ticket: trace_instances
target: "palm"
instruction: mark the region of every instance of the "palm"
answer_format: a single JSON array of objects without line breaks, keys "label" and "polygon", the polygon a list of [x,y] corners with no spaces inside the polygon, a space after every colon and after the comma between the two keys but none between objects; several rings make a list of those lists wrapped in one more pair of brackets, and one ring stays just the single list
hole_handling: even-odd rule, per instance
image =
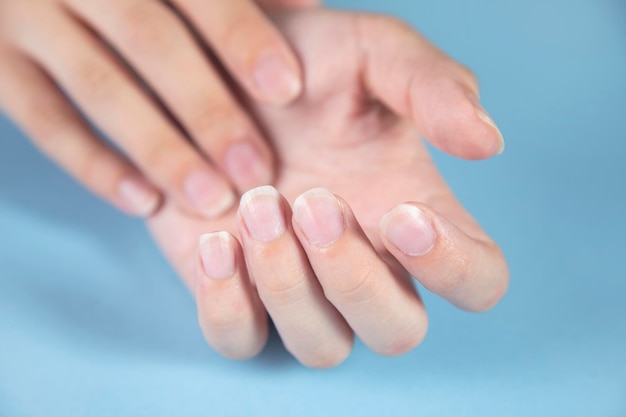
[{"label": "palm", "polygon": [[[325,187],[348,201],[366,232],[378,249],[383,251],[378,234],[378,222],[383,215],[396,204],[406,201],[419,201],[433,204],[450,196],[417,133],[410,123],[396,116],[372,100],[363,86],[359,39],[352,27],[351,15],[325,12],[305,12],[282,17],[279,24],[287,33],[299,53],[306,69],[307,87],[304,95],[296,104],[284,109],[257,107],[253,109],[271,141],[278,158],[278,176],[275,186],[290,202],[302,192],[313,187]],[[173,203],[167,203],[159,213],[149,221],[156,240],[187,283],[191,282],[196,264],[198,237],[203,233],[226,229],[236,235],[235,212],[231,211],[220,219],[209,221],[195,217],[181,210]]]}]

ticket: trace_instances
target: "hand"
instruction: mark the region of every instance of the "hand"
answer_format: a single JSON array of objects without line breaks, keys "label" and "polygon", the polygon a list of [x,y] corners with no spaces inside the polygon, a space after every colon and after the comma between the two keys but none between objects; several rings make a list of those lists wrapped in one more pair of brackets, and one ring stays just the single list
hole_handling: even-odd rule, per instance
[{"label": "hand", "polygon": [[[441,178],[415,128],[445,152],[469,159],[487,158],[503,150],[501,136],[478,102],[477,84],[470,72],[441,53],[411,29],[390,18],[315,10],[282,16],[277,22],[299,54],[307,75],[303,95],[294,105],[281,109],[255,105],[254,110],[274,145],[279,163],[276,189],[262,186],[243,195],[238,214],[232,211],[218,220],[204,221],[188,215],[169,202],[148,222],[156,240],[196,296],[201,326],[208,342],[220,353],[233,358],[247,358],[259,352],[267,338],[267,309],[288,349],[304,364],[316,367],[334,366],[348,356],[352,345],[354,331],[373,351],[394,356],[410,350],[422,340],[428,326],[425,310],[408,276],[409,272],[425,287],[462,308],[475,311],[491,308],[506,292],[508,277],[507,265],[499,249],[459,203]],[[322,186],[343,198],[322,189],[306,190]],[[204,234],[202,241],[198,251],[198,236]]]},{"label": "hand", "polygon": [[[249,0],[111,0],[0,0],[0,107],[24,129],[41,149],[92,191],[128,213],[147,217],[159,207],[160,189],[187,211],[210,218],[229,210],[237,199],[233,188],[240,192],[271,181],[274,173],[273,155],[257,127],[238,102],[202,47],[210,46],[230,73],[249,95],[260,102],[283,105],[297,97],[301,90],[301,68],[290,47],[254,1]],[[91,122],[115,141],[128,160],[99,139],[68,100],[73,101]],[[264,7],[311,6],[315,0],[264,0],[259,2]],[[181,132],[178,125],[189,135],[190,141]],[[144,80],[149,88],[141,88]]]}]

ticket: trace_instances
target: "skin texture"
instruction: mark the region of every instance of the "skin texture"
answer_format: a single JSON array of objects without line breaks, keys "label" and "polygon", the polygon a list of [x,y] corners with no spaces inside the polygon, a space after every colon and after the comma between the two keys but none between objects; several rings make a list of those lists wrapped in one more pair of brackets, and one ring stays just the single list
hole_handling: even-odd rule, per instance
[{"label": "skin texture", "polygon": [[[291,0],[172,0],[167,2],[158,0],[0,0],[0,108],[22,128],[42,151],[93,192],[130,215],[147,216],[154,212],[164,196],[191,213],[209,218],[219,215],[235,205],[239,193],[272,180],[275,166],[272,153],[262,134],[239,103],[207,51],[217,57],[235,82],[258,102],[280,107],[294,100],[301,92],[301,67],[289,45],[265,14],[263,8],[293,8],[317,5],[315,1]],[[121,153],[99,139],[85,118],[114,140]]]},{"label": "skin texture", "polygon": [[[492,307],[505,293],[508,281],[507,265],[499,249],[454,198],[432,161],[417,131],[442,150],[465,159],[489,158],[503,149],[501,134],[477,102],[478,93],[475,78],[468,70],[445,56],[406,25],[386,17],[316,10],[277,15],[276,22],[299,55],[306,79],[302,97],[285,109],[247,103],[276,154],[276,188],[283,197],[270,188],[257,189],[245,195],[240,211],[232,210],[218,219],[208,220],[191,215],[170,200],[147,222],[157,243],[196,297],[200,324],[210,345],[228,357],[242,359],[256,355],[264,345],[267,335],[267,309],[289,351],[306,366],[325,367],[337,365],[349,355],[354,331],[370,348],[384,355],[399,355],[417,346],[426,334],[427,316],[408,275],[414,275],[425,287],[464,309],[478,312]],[[262,240],[253,238],[247,223],[251,201],[260,196],[279,210],[284,226],[279,238]],[[340,237],[323,245],[308,241],[301,224],[306,213],[316,221],[317,232],[327,235],[339,229]],[[389,240],[389,229],[422,244],[419,254],[406,255]],[[404,227],[407,212],[419,212],[423,228]],[[339,207],[342,222],[335,224],[330,220],[333,207]],[[229,232],[205,236],[199,250],[198,237],[219,230]],[[318,188],[295,201],[298,196],[314,187],[323,187],[338,197]],[[229,277],[210,278],[207,273]],[[218,266],[232,265],[230,272]]]}]

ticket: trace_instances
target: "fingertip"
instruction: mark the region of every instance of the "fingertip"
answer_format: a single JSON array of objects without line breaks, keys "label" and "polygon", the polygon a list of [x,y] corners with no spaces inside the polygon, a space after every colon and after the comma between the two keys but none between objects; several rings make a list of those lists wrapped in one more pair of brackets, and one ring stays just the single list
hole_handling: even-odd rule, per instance
[{"label": "fingertip", "polygon": [[249,238],[260,243],[269,243],[278,240],[286,233],[288,228],[286,214],[284,208],[284,198],[273,186],[261,186],[250,190],[243,194],[240,200],[238,212],[240,220],[240,229],[244,244]]},{"label": "fingertip", "polygon": [[239,191],[244,193],[253,188],[273,183],[275,172],[272,155],[261,140],[255,141],[242,141],[232,144],[226,151],[223,158],[223,162],[224,168],[229,177]]},{"label": "fingertip", "polygon": [[241,248],[237,239],[230,232],[220,231],[203,234],[199,237],[196,281],[194,291],[197,307],[198,322],[207,343],[221,355],[234,360],[246,360],[258,355],[265,345],[268,337],[267,319],[263,307],[249,281]]},{"label": "fingertip", "polygon": [[184,197],[193,210],[200,215],[209,219],[217,218],[231,209],[236,204],[236,196],[229,184],[213,171],[209,169],[198,169],[188,173],[183,182],[183,189]]},{"label": "fingertip", "polygon": [[390,343],[385,349],[381,349],[376,353],[389,357],[398,357],[412,351],[422,344],[427,334],[429,325],[428,315],[424,309],[422,314],[418,317],[419,319],[415,324],[409,327],[406,331],[392,339],[390,339]]},{"label": "fingertip", "polygon": [[505,142],[502,133],[493,119],[481,104],[477,96],[472,93],[468,93],[468,99],[473,106],[477,117],[487,126],[482,126],[491,130],[491,136],[496,139],[491,141],[495,144],[495,152],[493,146],[483,150],[485,155],[488,155],[484,158],[478,158],[483,159],[496,155],[499,155],[503,153],[505,148]]},{"label": "fingertip", "polygon": [[406,256],[423,256],[429,253],[433,248],[437,240],[437,233],[431,221],[420,208],[412,204],[404,203],[397,206],[386,214],[381,220],[380,227],[384,240],[392,245]]},{"label": "fingertip", "polygon": [[280,106],[285,106],[292,102],[301,95],[303,87],[301,72],[296,60],[292,58],[288,58],[285,53],[271,52],[263,55],[258,59],[253,70],[253,79],[261,97],[268,103]]},{"label": "fingertip", "polygon": [[510,285],[510,271],[504,255],[498,245],[493,242],[486,242],[482,244],[487,246],[487,251],[498,255],[494,258],[498,260],[492,264],[493,271],[492,273],[495,278],[489,286],[483,289],[481,296],[471,303],[459,305],[459,307],[467,311],[475,313],[480,313],[488,311],[497,306],[505,297]]},{"label": "fingertip", "polygon": [[307,244],[319,248],[325,248],[330,246],[340,239],[346,231],[348,226],[346,222],[345,213],[345,205],[340,202],[335,195],[328,190],[323,188],[314,188],[303,193],[296,198],[293,204],[293,221],[302,231]]},{"label": "fingertip", "polygon": [[380,226],[382,240],[385,246],[408,272],[430,291],[446,299],[456,306],[466,311],[479,312],[488,310],[496,305],[507,291],[509,275],[507,263],[498,246],[486,236],[478,239],[471,236],[426,205],[418,203],[403,203],[390,211],[381,221]]},{"label": "fingertip", "polygon": [[502,134],[493,120],[481,105],[475,93],[469,90],[465,83],[451,79],[441,79],[432,83],[426,88],[422,85],[412,87],[411,94],[414,121],[421,129],[421,133],[436,147],[445,152],[457,157],[469,160],[483,160],[502,153],[504,149],[504,142]]},{"label": "fingertip", "polygon": [[329,369],[337,367],[346,361],[350,355],[353,349],[354,337],[351,335],[346,342],[342,341],[334,342],[332,347],[324,349],[317,349],[305,357],[296,357],[301,364],[312,369]]},{"label": "fingertip", "polygon": [[121,180],[118,186],[118,195],[124,211],[131,215],[143,218],[148,218],[157,211],[161,204],[161,194],[151,184],[141,177],[131,176]]},{"label": "fingertip", "polygon": [[207,233],[200,236],[199,241],[199,250],[202,269],[205,276],[212,279],[223,280],[233,277],[236,271],[236,256],[233,238],[228,232],[223,231],[219,232]]},{"label": "fingertip", "polygon": [[355,20],[366,59],[364,63],[364,77],[366,86],[391,109],[401,115],[411,117],[420,133],[436,147],[447,153],[465,159],[476,160],[492,157],[503,150],[502,135],[486,112],[469,99],[469,92],[477,96],[478,82],[470,70],[446,56],[407,24],[392,18],[366,15]]}]

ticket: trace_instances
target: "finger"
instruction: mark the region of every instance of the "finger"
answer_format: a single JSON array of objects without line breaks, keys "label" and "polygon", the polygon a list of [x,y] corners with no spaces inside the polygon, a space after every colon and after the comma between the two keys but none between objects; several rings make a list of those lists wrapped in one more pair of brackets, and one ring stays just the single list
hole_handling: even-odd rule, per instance
[{"label": "finger", "polygon": [[45,18],[34,18],[32,30],[22,31],[17,40],[20,47],[44,67],[94,123],[118,144],[134,163],[155,185],[164,190],[182,206],[188,210],[207,217],[214,217],[228,210],[234,204],[235,196],[229,185],[199,154],[164,116],[138,85],[132,77],[95,36],[70,17],[55,10],[45,14]]},{"label": "finger", "polygon": [[256,356],[265,345],[268,337],[267,315],[248,277],[242,250],[235,238],[226,231],[201,235],[199,250],[200,254],[195,291],[200,326],[207,341],[217,352],[231,359],[246,359]]},{"label": "finger", "polygon": [[504,143],[501,133],[478,101],[479,94],[477,81],[470,71],[444,54],[410,27],[392,18],[370,15],[358,15],[356,22],[365,61],[364,68],[364,80],[369,89],[390,108],[402,115],[412,118],[420,131],[433,145],[453,155],[468,159],[480,159],[490,157],[503,151]]},{"label": "finger", "polygon": [[97,30],[119,51],[150,85],[180,122],[196,143],[242,192],[254,187],[271,182],[273,165],[270,151],[250,119],[233,97],[230,91],[179,18],[161,2],[140,0],[68,0],[75,12]]},{"label": "finger", "polygon": [[395,271],[380,257],[363,232],[346,202],[337,198],[327,190],[318,188],[308,191],[297,198],[294,203],[294,228],[326,296],[340,312],[363,342],[373,350],[381,354],[395,356],[411,350],[423,340],[427,329],[427,315],[420,298],[406,275],[402,276]]},{"label": "finger", "polygon": [[142,177],[132,165],[97,138],[58,90],[54,84],[44,72],[26,58],[12,51],[0,49],[0,106],[30,137],[42,151],[91,191],[118,208],[132,215],[147,217],[159,207],[160,197],[158,190]]},{"label": "finger", "polygon": [[337,311],[326,298],[288,221],[290,215],[287,204],[274,188],[267,186],[253,189],[242,197],[239,212],[239,227],[248,268],[258,290],[260,297],[273,320],[287,349],[303,364],[316,368],[324,368],[336,365],[343,361],[350,353],[353,341],[352,331]]},{"label": "finger", "polygon": [[381,234],[384,245],[395,258],[421,283],[432,292],[441,296],[461,308],[472,311],[484,311],[494,306],[503,296],[508,286],[509,273],[505,259],[496,244],[489,239],[484,237],[476,238],[467,234],[431,208],[423,204],[413,203],[406,203],[398,206],[389,212],[381,221]]},{"label": "finger", "polygon": [[322,1],[318,0],[256,0],[257,4],[266,11],[270,11],[286,9],[290,9],[312,7],[322,6]]},{"label": "finger", "polygon": [[172,0],[193,24],[207,42],[219,56],[224,64],[250,95],[258,101],[283,105],[290,103],[299,96],[302,90],[302,78],[300,64],[286,41],[257,4],[249,0],[234,0],[213,2],[202,0]]}]

